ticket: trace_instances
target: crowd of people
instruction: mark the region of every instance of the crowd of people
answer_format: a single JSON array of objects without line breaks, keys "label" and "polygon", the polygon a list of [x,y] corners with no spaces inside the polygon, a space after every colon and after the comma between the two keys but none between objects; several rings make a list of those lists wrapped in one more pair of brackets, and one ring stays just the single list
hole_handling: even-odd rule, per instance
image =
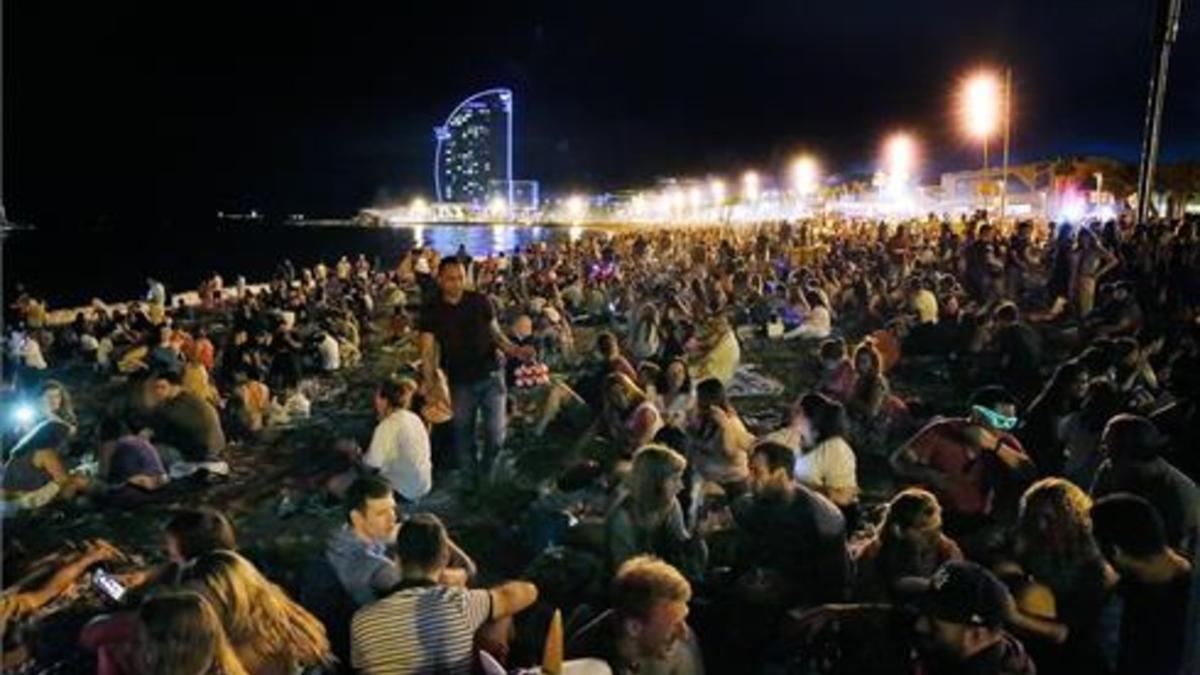
[{"label": "crowd of people", "polygon": [[[97,541],[35,562],[18,560],[30,576],[3,590],[4,625],[30,623],[96,565],[117,565],[121,574],[90,573],[110,606],[81,630],[76,658],[103,673],[506,673],[541,662],[545,672],[1036,673],[1184,673],[1200,667],[1200,454],[1200,222],[994,223],[979,214],[889,223],[835,218],[792,223],[602,232],[483,257],[413,248],[388,267],[348,258],[298,269],[286,260],[266,287],[226,287],[215,272],[201,283],[197,303],[173,307],[161,282],[127,313],[93,307],[65,326],[49,326],[45,304],[23,293],[10,309],[4,375],[37,404],[6,447],[2,484],[5,517],[35,522],[52,509],[130,509],[230,481],[230,467],[268,431],[290,429],[321,407],[324,388],[341,370],[388,364],[369,396],[376,424],[369,438],[339,440],[308,488],[311,499],[341,503],[343,516],[295,585],[271,578],[239,550],[230,516],[206,507],[172,513],[158,567],[136,567],[123,551],[134,543]],[[477,558],[450,533],[462,524],[434,515],[430,497],[441,490],[471,509],[502,485],[520,485],[527,497],[496,531],[506,561]],[[744,398],[746,366],[765,354],[793,401],[764,415],[762,401]],[[114,388],[93,410],[76,411],[63,371]],[[22,632],[6,630],[6,661],[19,662]],[[525,455],[548,443],[551,467],[530,467]],[[566,617],[560,636],[548,628],[555,607]]]}]

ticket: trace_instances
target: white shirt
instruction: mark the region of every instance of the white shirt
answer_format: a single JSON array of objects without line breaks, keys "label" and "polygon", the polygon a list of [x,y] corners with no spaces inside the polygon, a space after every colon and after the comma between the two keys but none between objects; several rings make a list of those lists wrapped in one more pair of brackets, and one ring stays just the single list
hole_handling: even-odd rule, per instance
[{"label": "white shirt", "polygon": [[365,465],[379,470],[397,492],[410,501],[415,501],[428,494],[432,486],[432,472],[430,439],[424,423],[419,416],[409,410],[401,409],[392,412],[376,426],[369,448],[363,459]]},{"label": "white shirt", "polygon": [[38,342],[31,338],[27,338],[25,342],[23,353],[25,365],[30,368],[37,370],[43,370],[47,369],[48,365],[44,358]]},{"label": "white shirt", "polygon": [[828,309],[819,305],[811,309],[802,324],[783,336],[790,339],[795,338],[823,339],[829,336],[832,331],[831,315]]},{"label": "white shirt", "polygon": [[837,489],[856,489],[856,458],[850,445],[840,436],[834,436],[818,444],[807,452],[797,452],[794,468],[794,476],[796,480],[812,488]]},{"label": "white shirt", "polygon": [[318,348],[321,359],[322,369],[325,371],[334,371],[340,369],[340,348],[336,339],[327,333],[319,345]]}]

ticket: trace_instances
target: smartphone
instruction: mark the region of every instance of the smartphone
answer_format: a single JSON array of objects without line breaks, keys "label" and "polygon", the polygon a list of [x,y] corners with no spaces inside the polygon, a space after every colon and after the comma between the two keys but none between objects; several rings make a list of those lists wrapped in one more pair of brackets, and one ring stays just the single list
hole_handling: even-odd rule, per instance
[{"label": "smartphone", "polygon": [[115,602],[121,601],[126,592],[126,588],[111,575],[103,569],[98,569],[93,573],[92,580],[92,584]]}]

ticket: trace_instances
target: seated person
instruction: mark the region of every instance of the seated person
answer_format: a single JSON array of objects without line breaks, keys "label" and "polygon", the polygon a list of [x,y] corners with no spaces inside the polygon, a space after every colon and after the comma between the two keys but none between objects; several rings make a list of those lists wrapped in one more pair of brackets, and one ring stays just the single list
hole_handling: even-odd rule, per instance
[{"label": "seated person", "polygon": [[926,673],[986,673],[992,675],[1033,675],[1038,671],[1021,642],[1004,630],[1004,621],[1014,601],[1003,583],[983,567],[971,562],[951,561],[941,566],[929,580],[912,579],[903,610],[900,605],[827,605],[794,615],[794,635],[789,642],[795,656],[788,664],[796,672],[810,672],[817,667],[821,672]]},{"label": "seated person", "polygon": [[69,501],[89,487],[89,481],[85,476],[70,474],[65,465],[62,451],[71,431],[71,426],[51,417],[39,423],[21,438],[12,449],[4,466],[0,492],[6,505],[12,508],[37,508],[53,501]]},{"label": "seated person", "polygon": [[1002,388],[985,386],[971,396],[971,411],[968,417],[940,419],[931,422],[892,454],[891,467],[898,477],[930,490],[943,507],[947,531],[952,536],[976,532],[993,521],[996,514],[1015,511],[1017,498],[1034,474],[1034,467],[1020,443],[1009,431],[1015,423],[1015,404]]},{"label": "seated person", "polygon": [[781,443],[797,454],[794,475],[796,480],[827,497],[841,508],[846,509],[856,505],[859,491],[856,474],[856,457],[846,438],[848,432],[845,411],[840,403],[819,393],[810,393],[801,397],[794,406],[789,426],[767,436],[763,440]]},{"label": "seated person", "polygon": [[1119,492],[1128,492],[1142,497],[1150,501],[1163,519],[1169,545],[1180,551],[1194,551],[1200,536],[1200,490],[1196,483],[1165,459],[1162,454],[1167,447],[1167,440],[1152,423],[1144,417],[1121,413],[1109,421],[1101,437],[1100,448],[1104,456],[1091,489],[1091,497],[1096,498]]},{"label": "seated person", "polygon": [[323,625],[308,611],[296,603],[276,584],[266,579],[254,565],[234,551],[219,550],[203,554],[182,569],[181,581],[187,587],[197,591],[210,602],[220,619],[238,659],[250,673],[298,673],[314,668],[327,668],[334,665],[329,642]]},{"label": "seated person", "polygon": [[635,453],[632,468],[627,478],[628,491],[609,512],[606,523],[609,560],[614,570],[627,560],[641,554],[653,554],[696,576],[703,572],[705,552],[702,539],[692,536],[685,525],[684,514],[677,496],[683,488],[683,473],[687,465],[684,457],[668,447],[653,444],[644,446]]},{"label": "seated person", "polygon": [[476,640],[502,653],[506,650],[512,617],[532,605],[537,599],[537,587],[525,581],[510,581],[485,590],[446,585],[443,580],[451,558],[450,542],[442,523],[433,514],[418,514],[408,520],[396,538],[397,553],[401,561],[400,578],[382,599],[357,610],[351,624],[351,666],[365,675],[406,672],[472,673],[475,660]]},{"label": "seated person", "polygon": [[656,405],[663,416],[665,424],[682,430],[695,412],[696,402],[694,389],[685,361],[679,358],[670,360],[662,372],[655,388],[656,396]]},{"label": "seated person", "polygon": [[957,544],[942,532],[941,507],[932,493],[916,488],[909,488],[900,492],[889,502],[882,522],[873,536],[855,548],[853,555],[855,570],[854,599],[859,602],[888,602],[893,600],[896,589],[902,580],[909,577],[929,577],[943,564],[952,560],[963,560],[963,555]]},{"label": "seated person", "polygon": [[1085,325],[1098,336],[1132,335],[1140,330],[1145,320],[1144,313],[1138,301],[1133,282],[1123,281],[1113,285],[1111,297],[1092,313],[1085,317]]},{"label": "seated person", "polygon": [[551,374],[550,369],[542,360],[544,350],[534,335],[532,322],[528,314],[519,314],[512,322],[509,328],[509,340],[518,347],[530,346],[537,350],[534,357],[526,361],[515,359],[505,359],[505,379],[514,417],[522,417],[534,423],[534,434],[541,437],[562,411],[568,412],[568,421],[585,427],[591,414],[587,404],[561,377]]},{"label": "seated person", "polygon": [[415,503],[428,494],[432,487],[432,465],[429,433],[423,420],[409,409],[418,385],[413,380],[405,378],[400,380],[388,379],[380,383],[374,398],[375,412],[379,421],[373,433],[370,445],[362,460],[363,466],[380,472],[403,499]]},{"label": "seated person", "polygon": [[[738,558],[735,568],[741,575],[739,582],[743,596],[751,604],[764,610],[780,611],[795,604],[839,601],[844,598],[848,579],[845,519],[836,506],[825,497],[794,481],[795,454],[785,446],[768,441],[755,445],[750,458],[751,491],[733,504],[732,514],[736,527]],[[763,611],[764,618],[775,612]]]},{"label": "seated person", "polygon": [[602,416],[603,428],[608,437],[616,444],[622,456],[631,456],[634,451],[650,442],[654,436],[664,425],[662,418],[656,406],[643,390],[624,374],[613,372],[605,380],[604,407]]},{"label": "seated person", "polygon": [[264,429],[271,406],[270,390],[250,369],[243,367],[235,367],[233,374],[233,385],[231,393],[231,409],[237,426],[245,433],[253,434]]},{"label": "seated person", "polygon": [[[1081,672],[1103,672],[1106,668],[1107,637],[1103,618],[1116,575],[1105,562],[1092,537],[1089,516],[1091,501],[1081,489],[1063,478],[1049,477],[1034,483],[1021,498],[1018,519],[1013,539],[1013,562],[997,565],[1016,590],[1018,611],[1008,617],[1009,623],[1020,630],[1035,658],[1042,667],[1053,672],[1077,669]],[[1046,600],[1035,603],[1037,593],[1041,593]]]},{"label": "seated person", "polygon": [[1002,382],[1022,400],[1031,400],[1041,387],[1042,381],[1041,371],[1042,353],[1041,339],[1037,331],[1021,319],[1020,313],[1015,303],[1005,301],[993,313],[995,331],[992,339],[999,366],[998,374]]},{"label": "seated person", "polygon": [[[231,522],[223,513],[206,507],[178,510],[166,524],[163,531],[167,563],[115,576],[136,597],[150,597],[159,592],[177,586],[183,566],[201,555],[218,550],[237,550],[236,536]],[[141,654],[139,649],[137,615],[131,611],[119,611],[114,613],[100,615],[85,625],[80,635],[79,646],[96,653],[99,673],[138,673],[137,664]]]},{"label": "seated person", "polygon": [[[123,558],[123,554],[105,540],[93,540],[86,543],[82,551],[67,553],[54,553],[35,562],[23,577],[10,583],[0,594],[0,634],[7,637],[20,634],[14,628],[37,611],[66,592],[97,563]],[[29,649],[24,645],[15,646],[10,650],[6,644],[0,667],[5,672],[15,672],[17,667],[30,658]]]},{"label": "seated person", "polygon": [[153,371],[167,370],[182,372],[184,364],[184,358],[180,349],[181,341],[176,338],[176,331],[168,325],[161,325],[155,333],[157,340],[150,350],[147,359],[147,366]]},{"label": "seated person", "polygon": [[[198,592],[181,590],[159,595],[143,603],[136,615],[136,631],[139,638],[139,661],[146,665],[138,670],[155,673],[248,675],[248,671],[239,660],[211,603]],[[102,665],[98,670],[105,672]]]},{"label": "seated person", "polygon": [[697,639],[686,622],[692,593],[690,584],[680,572],[667,563],[650,556],[639,556],[628,560],[617,570],[611,589],[612,607],[582,627],[569,638],[565,647],[566,655],[571,658],[597,658],[605,661],[614,673],[640,673],[647,675],[666,673],[689,675],[703,672],[703,663]]},{"label": "seated person", "polygon": [[849,397],[853,388],[855,376],[854,367],[848,356],[845,341],[839,338],[822,341],[819,351],[819,356],[821,364],[820,380],[817,386],[817,391],[844,403]]},{"label": "seated person", "polygon": [[796,328],[784,334],[784,339],[826,339],[832,332],[832,316],[829,306],[829,302],[824,292],[816,288],[808,288],[803,296],[808,308],[804,315],[803,322]]},{"label": "seated person", "polygon": [[749,476],[748,453],[753,446],[756,438],[748,431],[727,397],[724,385],[718,379],[710,378],[700,382],[697,387],[697,415],[688,431],[691,442],[691,462],[699,477],[705,481],[719,485],[730,499],[746,493]]},{"label": "seated person", "polygon": [[741,360],[741,348],[732,324],[722,316],[715,316],[707,322],[699,342],[699,351],[692,359],[691,377],[696,381],[713,378],[727,386],[732,382]]},{"label": "seated person", "polygon": [[893,433],[910,428],[910,417],[907,405],[901,398],[892,393],[877,344],[873,339],[867,339],[856,348],[854,358],[854,383],[845,402],[853,428],[856,443],[869,447],[883,446]]},{"label": "seated person", "polygon": [[228,475],[229,467],[221,458],[226,442],[217,411],[210,404],[193,394],[183,390],[179,372],[165,371],[154,375],[151,382],[152,387],[153,409],[150,430],[153,441],[164,459],[173,478],[185,477],[203,469],[218,475]]},{"label": "seated person", "polygon": [[219,408],[221,404],[220,394],[210,377],[209,370],[200,359],[200,355],[195,345],[188,352],[188,356],[182,372],[182,385],[185,390],[190,392],[214,406]]},{"label": "seated person", "polygon": [[1188,600],[1192,595],[1192,584],[1196,583],[1192,569],[1194,563],[1168,546],[1163,521],[1151,503],[1140,497],[1126,493],[1107,496],[1096,501],[1090,511],[1095,539],[1104,556],[1117,570],[1122,578],[1116,590],[1125,602],[1120,622],[1120,635],[1116,673],[1121,674],[1167,675],[1181,672],[1188,636]]},{"label": "seated person", "polygon": [[127,486],[146,491],[158,490],[169,482],[169,477],[158,452],[150,442],[141,436],[122,432],[122,426],[117,420],[110,418],[102,422],[100,432],[101,442],[97,455],[99,465],[98,476],[101,482],[111,490],[120,490]]},{"label": "seated person", "polygon": [[[401,579],[401,570],[387,552],[400,529],[392,486],[381,476],[366,476],[358,479],[349,488],[346,495],[347,522],[332,534],[327,543],[325,555],[348,595],[359,605],[365,605],[391,590]],[[475,574],[475,564],[452,542],[448,542],[455,557],[455,566],[444,569],[443,583],[462,585]]]}]

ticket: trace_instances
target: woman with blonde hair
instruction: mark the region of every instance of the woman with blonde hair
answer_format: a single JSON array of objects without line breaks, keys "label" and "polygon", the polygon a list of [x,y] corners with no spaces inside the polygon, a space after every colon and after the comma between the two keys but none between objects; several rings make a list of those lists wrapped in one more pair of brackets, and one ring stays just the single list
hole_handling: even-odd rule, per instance
[{"label": "woman with blonde hair", "polygon": [[688,462],[682,455],[664,445],[650,444],[639,449],[634,456],[632,468],[626,479],[627,494],[620,498],[606,519],[609,558],[614,570],[631,557],[644,554],[655,554],[687,572],[697,572],[703,569],[704,553],[702,540],[691,535],[686,528],[683,511],[676,495],[684,488],[683,474]]},{"label": "woman with blonde hair", "polygon": [[248,675],[231,646],[215,610],[203,596],[194,592],[177,591],[156,596],[144,602],[138,612],[140,656],[142,669],[149,675]]},{"label": "woman with blonde hair", "polygon": [[282,589],[268,580],[247,560],[234,551],[218,550],[199,556],[184,574],[184,581],[211,601],[240,660],[251,675],[290,675],[301,668],[330,664],[332,660],[330,644],[323,626],[312,614],[290,599]]}]

